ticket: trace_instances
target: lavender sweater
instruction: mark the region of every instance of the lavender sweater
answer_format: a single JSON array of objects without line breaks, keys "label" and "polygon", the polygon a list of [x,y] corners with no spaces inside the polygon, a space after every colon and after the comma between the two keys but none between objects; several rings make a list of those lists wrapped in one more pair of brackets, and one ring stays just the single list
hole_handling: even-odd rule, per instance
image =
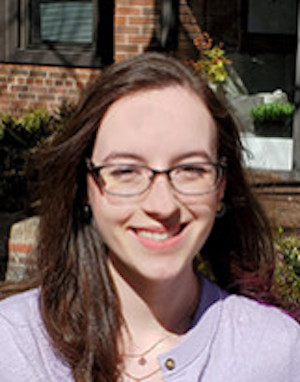
[{"label": "lavender sweater", "polygon": [[[202,296],[192,328],[177,346],[159,357],[165,382],[300,382],[300,326],[292,319],[277,309],[263,305],[243,297],[227,294],[204,278]],[[69,368],[53,350],[50,344],[39,313],[39,293],[36,289],[8,298],[0,303],[0,382],[69,382],[73,381]]]}]

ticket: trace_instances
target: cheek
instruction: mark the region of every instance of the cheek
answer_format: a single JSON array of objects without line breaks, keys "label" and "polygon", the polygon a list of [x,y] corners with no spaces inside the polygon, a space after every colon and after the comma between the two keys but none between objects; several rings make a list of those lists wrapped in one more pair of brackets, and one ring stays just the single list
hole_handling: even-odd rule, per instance
[{"label": "cheek", "polygon": [[122,224],[128,220],[134,211],[133,207],[126,199],[122,199],[106,194],[104,195],[99,188],[92,179],[88,179],[87,185],[88,187],[88,201],[91,206],[94,218],[100,231],[105,230],[105,232],[109,226],[111,230],[115,225]]},{"label": "cheek", "polygon": [[189,211],[195,218],[200,217],[204,218],[205,216],[209,219],[214,218],[215,216],[219,200],[220,200],[219,195],[216,191],[214,194],[210,194],[199,196],[189,198],[188,202],[184,203],[186,207]]}]

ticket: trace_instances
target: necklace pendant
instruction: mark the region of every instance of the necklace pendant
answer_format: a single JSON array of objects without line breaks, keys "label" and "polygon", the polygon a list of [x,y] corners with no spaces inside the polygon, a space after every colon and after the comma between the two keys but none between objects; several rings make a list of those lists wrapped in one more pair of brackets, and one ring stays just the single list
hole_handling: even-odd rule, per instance
[{"label": "necklace pendant", "polygon": [[143,356],[138,359],[138,364],[142,366],[144,366],[147,362],[147,361]]}]

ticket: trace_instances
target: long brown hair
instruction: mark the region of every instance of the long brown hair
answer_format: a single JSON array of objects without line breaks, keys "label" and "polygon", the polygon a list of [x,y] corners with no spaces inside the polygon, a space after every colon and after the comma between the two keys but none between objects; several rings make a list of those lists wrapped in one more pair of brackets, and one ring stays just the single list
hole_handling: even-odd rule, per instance
[{"label": "long brown hair", "polygon": [[[273,256],[271,232],[265,215],[251,192],[242,167],[242,148],[237,127],[229,111],[197,74],[175,59],[156,53],[148,53],[113,65],[101,74],[99,78],[88,90],[78,106],[70,123],[43,151],[39,158],[40,170],[40,228],[38,252],[41,292],[41,309],[44,322],[54,346],[70,365],[76,382],[89,381],[114,382],[118,376],[119,357],[117,347],[117,340],[122,324],[119,300],[106,264],[106,248],[92,221],[87,221],[83,211],[86,200],[86,177],[85,158],[91,154],[96,133],[109,106],[122,97],[131,93],[175,85],[184,87],[196,93],[208,107],[218,128],[218,145],[219,157],[227,157],[227,185],[224,200],[227,210],[224,217],[217,219],[209,238],[201,252],[211,265],[217,283],[223,287],[245,295],[255,296],[268,290],[273,270]],[[265,276],[261,275],[262,266],[269,271]]]}]

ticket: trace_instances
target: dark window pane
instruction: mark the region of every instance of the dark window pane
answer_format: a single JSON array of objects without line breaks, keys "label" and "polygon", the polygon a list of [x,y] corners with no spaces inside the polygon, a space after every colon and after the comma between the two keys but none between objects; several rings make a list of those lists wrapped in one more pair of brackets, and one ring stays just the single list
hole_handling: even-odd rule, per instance
[{"label": "dark window pane", "polygon": [[93,43],[93,6],[92,1],[38,1],[38,9],[33,9],[33,20],[35,20],[33,27],[36,29],[32,34],[34,43],[39,41],[40,42],[69,43]]},{"label": "dark window pane", "polygon": [[297,22],[297,0],[272,1],[268,0],[249,0],[248,23],[248,32],[251,33],[278,34],[291,35],[296,34]]}]

